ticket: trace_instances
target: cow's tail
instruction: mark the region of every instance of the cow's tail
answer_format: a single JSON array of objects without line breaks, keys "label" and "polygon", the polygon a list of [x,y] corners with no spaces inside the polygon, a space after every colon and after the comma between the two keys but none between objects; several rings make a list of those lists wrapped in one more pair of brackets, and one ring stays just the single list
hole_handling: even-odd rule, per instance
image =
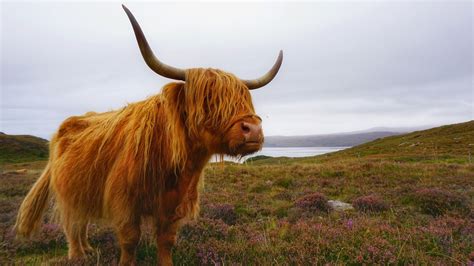
[{"label": "cow's tail", "polygon": [[22,237],[29,238],[33,233],[37,232],[41,224],[42,217],[49,199],[50,193],[50,179],[51,175],[50,164],[48,164],[39,179],[38,179],[30,190],[22,203],[18,212],[17,219],[14,228],[18,237]]}]

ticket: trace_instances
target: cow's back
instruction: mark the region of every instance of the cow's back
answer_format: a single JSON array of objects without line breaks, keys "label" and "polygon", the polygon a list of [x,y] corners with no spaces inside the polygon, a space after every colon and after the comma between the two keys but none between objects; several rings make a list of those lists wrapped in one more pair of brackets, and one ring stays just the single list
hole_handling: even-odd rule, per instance
[{"label": "cow's back", "polygon": [[[105,141],[115,130],[119,130],[119,128],[114,129],[116,121],[111,120],[119,111],[113,112],[99,113],[89,112],[82,116],[74,116],[67,119],[62,123],[58,131],[51,141],[50,151],[51,150],[50,160],[52,168],[52,184],[56,192],[56,196],[61,198],[60,202],[67,205],[68,209],[77,211],[79,216],[84,217],[95,217],[99,218],[102,214],[103,196],[107,176],[119,153],[112,152],[113,146],[119,143],[112,143]],[[109,152],[99,152],[105,149],[111,150]]]}]

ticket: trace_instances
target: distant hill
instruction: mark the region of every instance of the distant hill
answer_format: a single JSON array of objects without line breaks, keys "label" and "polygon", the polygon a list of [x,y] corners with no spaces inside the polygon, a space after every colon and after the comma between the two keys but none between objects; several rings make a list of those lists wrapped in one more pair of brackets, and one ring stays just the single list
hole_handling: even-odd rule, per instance
[{"label": "distant hill", "polygon": [[326,157],[366,157],[381,158],[394,157],[402,159],[418,160],[423,159],[449,159],[466,161],[470,159],[474,163],[474,121],[467,121],[469,122],[442,126],[426,130],[418,131],[406,134],[387,137],[379,139],[328,155]]},{"label": "distant hill", "polygon": [[402,133],[389,131],[376,131],[374,132],[346,133],[319,135],[295,136],[271,136],[265,137],[265,141],[264,146],[267,147],[345,147],[358,145],[367,142],[380,138],[396,135]]},{"label": "distant hill", "polygon": [[27,135],[10,135],[0,132],[0,162],[22,162],[29,161],[46,160],[48,157],[48,141],[44,139],[38,137]]},{"label": "distant hill", "polygon": [[439,124],[434,124],[436,125],[424,125],[420,126],[404,127],[375,127],[364,130],[361,130],[350,132],[347,133],[357,133],[378,132],[390,132],[407,133],[411,132],[424,130],[440,126],[443,126]]}]

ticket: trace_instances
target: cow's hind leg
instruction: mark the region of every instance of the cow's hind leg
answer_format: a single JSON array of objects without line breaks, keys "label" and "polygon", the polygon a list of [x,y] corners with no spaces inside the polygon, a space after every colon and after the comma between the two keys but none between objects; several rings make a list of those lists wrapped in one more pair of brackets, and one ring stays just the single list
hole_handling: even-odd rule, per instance
[{"label": "cow's hind leg", "polygon": [[88,230],[88,222],[85,222],[81,227],[80,237],[81,245],[83,249],[86,253],[92,253],[94,250],[89,243],[87,239],[89,237],[87,236]]},{"label": "cow's hind leg", "polygon": [[85,257],[85,253],[81,243],[81,231],[83,224],[80,220],[76,219],[71,215],[63,212],[62,215],[62,222],[65,234],[67,239],[68,245],[68,259],[77,259]]},{"label": "cow's hind leg", "polygon": [[139,221],[135,223],[129,223],[116,228],[117,235],[119,244],[121,249],[121,253],[119,265],[135,265],[136,261],[136,249],[140,239],[140,234],[141,234]]}]

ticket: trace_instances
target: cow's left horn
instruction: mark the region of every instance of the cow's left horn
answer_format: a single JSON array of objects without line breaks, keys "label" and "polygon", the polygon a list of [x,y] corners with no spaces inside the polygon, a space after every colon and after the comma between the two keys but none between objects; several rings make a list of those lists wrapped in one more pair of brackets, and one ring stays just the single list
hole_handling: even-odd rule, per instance
[{"label": "cow's left horn", "polygon": [[271,69],[263,76],[257,79],[251,80],[242,80],[249,90],[257,89],[264,86],[270,82],[271,82],[278,72],[282,63],[283,57],[283,52],[284,51],[280,50],[279,55],[275,63]]},{"label": "cow's left horn", "polygon": [[142,56],[147,64],[153,71],[162,76],[172,79],[180,80],[185,81],[185,71],[181,69],[170,66],[163,63],[156,58],[147,41],[138,23],[133,15],[128,8],[122,5],[132,25]]}]

